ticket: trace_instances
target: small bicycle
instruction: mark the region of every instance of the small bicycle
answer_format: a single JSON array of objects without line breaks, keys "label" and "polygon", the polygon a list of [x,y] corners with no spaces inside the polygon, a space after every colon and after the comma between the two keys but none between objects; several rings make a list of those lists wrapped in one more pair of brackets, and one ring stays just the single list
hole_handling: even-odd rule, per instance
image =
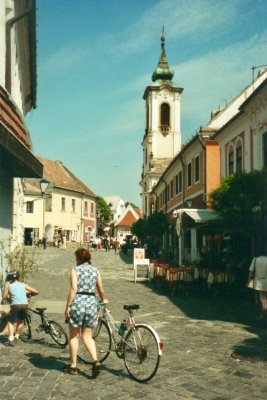
[{"label": "small bicycle", "polygon": [[68,338],[67,334],[60,324],[55,321],[51,320],[47,320],[45,313],[46,308],[38,308],[34,309],[28,308],[25,320],[24,321],[24,327],[21,334],[22,339],[30,340],[32,337],[32,325],[35,324],[36,326],[36,332],[40,332],[44,331],[45,333],[49,334],[56,343],[63,348],[67,346],[68,342]]},{"label": "small bicycle", "polygon": [[[119,358],[124,359],[125,366],[130,376],[135,380],[139,382],[146,382],[155,376],[158,369],[162,353],[163,345],[156,331],[148,325],[143,323],[136,323],[133,316],[134,311],[139,309],[139,305],[124,305],[123,309],[129,312],[128,318],[122,322],[120,326],[116,324],[112,316],[111,312],[103,302],[98,302],[98,310],[99,316],[98,323],[93,336],[95,340],[99,359],[100,362],[104,362],[113,350]],[[82,345],[78,357],[83,363],[91,364],[90,358]]]}]

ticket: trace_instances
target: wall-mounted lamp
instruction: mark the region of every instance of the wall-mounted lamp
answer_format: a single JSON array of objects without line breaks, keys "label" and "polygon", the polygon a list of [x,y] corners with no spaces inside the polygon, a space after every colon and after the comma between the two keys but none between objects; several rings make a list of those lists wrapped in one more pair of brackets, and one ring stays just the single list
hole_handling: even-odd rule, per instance
[{"label": "wall-mounted lamp", "polygon": [[193,200],[191,199],[187,199],[185,202],[187,207],[190,208],[191,208],[192,204],[193,204]]},{"label": "wall-mounted lamp", "polygon": [[42,196],[43,197],[48,187],[49,183],[49,182],[44,179],[42,179],[41,181],[40,179],[39,186],[40,184],[40,189]]}]

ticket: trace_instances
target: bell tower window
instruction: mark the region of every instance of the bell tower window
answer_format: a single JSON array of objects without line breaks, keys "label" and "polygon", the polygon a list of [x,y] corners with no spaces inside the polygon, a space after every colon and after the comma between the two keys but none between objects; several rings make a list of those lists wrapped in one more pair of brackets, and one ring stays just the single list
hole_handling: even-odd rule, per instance
[{"label": "bell tower window", "polygon": [[170,108],[169,104],[165,103],[161,104],[160,122],[162,132],[165,136],[169,131],[170,123]]}]

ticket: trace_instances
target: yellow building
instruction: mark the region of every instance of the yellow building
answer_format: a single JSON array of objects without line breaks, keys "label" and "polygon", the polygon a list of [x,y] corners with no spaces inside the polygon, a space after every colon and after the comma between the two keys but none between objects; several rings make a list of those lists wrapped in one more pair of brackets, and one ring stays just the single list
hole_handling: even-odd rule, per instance
[{"label": "yellow building", "polygon": [[25,190],[24,205],[24,236],[26,245],[30,245],[42,239],[45,233],[48,243],[57,244],[59,240],[64,243],[73,242],[84,243],[88,241],[90,237],[95,238],[96,232],[96,195],[68,169],[59,161],[51,161],[39,156],[39,159],[44,167],[44,177],[49,183],[45,192],[42,194],[40,187],[40,180],[34,179],[24,179]]}]

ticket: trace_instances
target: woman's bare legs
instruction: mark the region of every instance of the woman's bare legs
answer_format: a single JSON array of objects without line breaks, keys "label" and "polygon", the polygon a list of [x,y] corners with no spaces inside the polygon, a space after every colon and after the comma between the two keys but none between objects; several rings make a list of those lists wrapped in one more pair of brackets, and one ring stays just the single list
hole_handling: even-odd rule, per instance
[{"label": "woman's bare legs", "polygon": [[86,327],[88,328],[82,328],[81,332],[81,336],[84,344],[91,357],[93,361],[94,362],[98,360],[97,355],[96,347],[95,342],[93,338],[93,330],[94,329]]},{"label": "woman's bare legs", "polygon": [[70,361],[70,367],[72,368],[76,368],[77,364],[77,358],[79,342],[80,332],[80,328],[76,328],[71,325],[69,325],[69,335],[70,335],[69,339],[69,343]]}]

